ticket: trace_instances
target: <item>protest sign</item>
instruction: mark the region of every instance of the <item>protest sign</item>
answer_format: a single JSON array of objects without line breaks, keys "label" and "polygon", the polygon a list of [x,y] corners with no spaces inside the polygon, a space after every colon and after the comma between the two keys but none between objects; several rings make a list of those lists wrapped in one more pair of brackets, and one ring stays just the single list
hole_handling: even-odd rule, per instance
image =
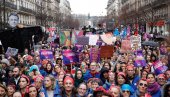
[{"label": "protest sign", "polygon": [[9,47],[8,48],[6,52],[6,55],[10,56],[14,56],[18,53],[18,49]]},{"label": "protest sign", "polygon": [[131,46],[132,50],[137,50],[141,49],[141,35],[136,35],[138,36],[132,35],[130,39],[131,43]]},{"label": "protest sign", "polygon": [[167,66],[163,65],[163,63],[159,60],[157,60],[157,61],[153,63],[153,66],[155,70],[155,72],[157,75],[160,74],[164,73],[168,68]]},{"label": "protest sign", "polygon": [[131,44],[130,40],[122,40],[121,48],[121,52],[124,52],[131,51]]},{"label": "protest sign", "polygon": [[67,65],[71,63],[76,61],[75,58],[75,54],[76,53],[72,52],[72,50],[65,50],[62,52],[63,56],[63,61],[65,65]]},{"label": "protest sign", "polygon": [[136,67],[143,67],[147,65],[146,62],[146,61],[142,53],[142,50],[138,50],[140,51],[137,51],[137,53],[134,65]]},{"label": "protest sign", "polygon": [[114,38],[113,40],[113,34],[111,33],[105,33],[107,34],[100,35],[100,36],[103,41],[104,42],[109,45],[112,45],[113,43]]},{"label": "protest sign", "polygon": [[40,50],[40,58],[41,60],[46,59],[53,59],[54,58],[52,50]]},{"label": "protest sign", "polygon": [[97,41],[98,41],[99,37],[98,35],[89,35],[89,45],[96,45]]},{"label": "protest sign", "polygon": [[61,45],[70,46],[71,44],[71,38],[70,33],[71,35],[70,31],[62,31],[64,32],[60,32],[60,43]]},{"label": "protest sign", "polygon": [[113,56],[113,52],[114,50],[113,46],[101,46],[100,53],[100,57],[103,58],[108,58]]},{"label": "protest sign", "polygon": [[89,37],[81,36],[83,37],[77,37],[77,45],[89,45]]},{"label": "protest sign", "polygon": [[90,62],[99,62],[99,49],[95,47],[96,48],[91,48],[90,51]]}]

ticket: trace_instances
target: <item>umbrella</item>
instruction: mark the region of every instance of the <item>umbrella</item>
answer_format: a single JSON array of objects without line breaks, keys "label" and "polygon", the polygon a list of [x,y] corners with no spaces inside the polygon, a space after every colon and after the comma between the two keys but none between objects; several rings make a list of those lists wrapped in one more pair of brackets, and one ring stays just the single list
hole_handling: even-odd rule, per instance
[{"label": "umbrella", "polygon": [[156,36],[155,40],[160,41],[165,41],[166,39],[166,37],[161,35],[157,36]]},{"label": "umbrella", "polygon": [[152,41],[145,41],[141,44],[143,45],[155,47],[158,47],[159,45],[159,43]]}]

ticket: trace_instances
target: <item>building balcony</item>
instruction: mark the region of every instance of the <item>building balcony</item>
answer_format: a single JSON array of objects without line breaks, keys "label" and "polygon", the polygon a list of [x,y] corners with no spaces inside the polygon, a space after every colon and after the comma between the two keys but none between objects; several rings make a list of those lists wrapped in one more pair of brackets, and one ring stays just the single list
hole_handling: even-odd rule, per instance
[{"label": "building balcony", "polygon": [[5,7],[12,9],[17,10],[17,5],[14,4],[8,1],[5,2]]},{"label": "building balcony", "polygon": [[25,12],[31,14],[36,14],[36,12],[30,9],[26,8],[22,6],[20,6],[20,11]]}]

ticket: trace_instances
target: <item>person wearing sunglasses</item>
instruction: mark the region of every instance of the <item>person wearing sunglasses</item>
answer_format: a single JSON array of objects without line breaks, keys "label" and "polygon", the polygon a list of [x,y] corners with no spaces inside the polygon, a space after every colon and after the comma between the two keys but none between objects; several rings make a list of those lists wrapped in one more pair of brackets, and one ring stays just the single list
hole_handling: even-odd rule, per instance
[{"label": "person wearing sunglasses", "polygon": [[152,97],[147,91],[147,89],[148,83],[146,79],[140,79],[137,85],[137,90],[135,92],[132,96],[133,97]]},{"label": "person wearing sunglasses", "polygon": [[122,96],[125,97],[133,97],[132,94],[134,93],[134,89],[128,84],[123,84],[121,87],[122,92]]}]

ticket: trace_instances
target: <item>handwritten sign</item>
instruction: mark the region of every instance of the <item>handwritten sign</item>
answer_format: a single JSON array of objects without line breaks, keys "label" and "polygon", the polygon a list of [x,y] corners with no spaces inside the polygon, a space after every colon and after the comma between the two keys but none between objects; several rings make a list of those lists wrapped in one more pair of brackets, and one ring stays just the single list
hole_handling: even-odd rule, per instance
[{"label": "handwritten sign", "polygon": [[46,59],[53,59],[54,58],[53,53],[51,50],[40,50],[40,58],[41,60]]},{"label": "handwritten sign", "polygon": [[8,48],[6,52],[6,55],[10,56],[14,56],[18,53],[18,49],[9,47]]}]

